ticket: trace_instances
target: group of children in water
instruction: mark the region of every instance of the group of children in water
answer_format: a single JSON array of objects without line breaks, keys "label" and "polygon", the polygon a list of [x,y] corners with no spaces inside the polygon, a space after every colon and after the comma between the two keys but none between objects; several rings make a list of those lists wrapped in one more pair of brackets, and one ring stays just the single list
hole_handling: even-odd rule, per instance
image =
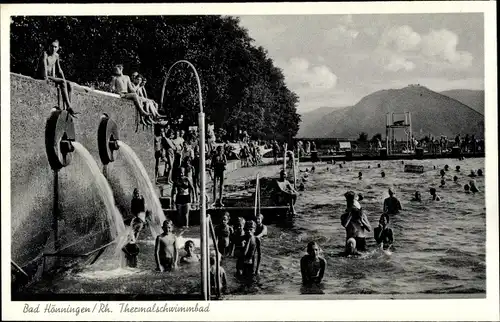
[{"label": "group of children in water", "polygon": [[[243,217],[238,217],[234,226],[230,226],[230,214],[225,212],[219,225],[215,227],[218,255],[220,259],[224,260],[232,257],[236,259],[236,277],[247,279],[259,275],[259,271],[261,260],[261,246],[262,238],[267,235],[267,228],[263,223],[264,218],[262,214],[258,214],[254,220],[245,221]],[[179,259],[179,251],[178,238],[173,232],[173,222],[167,218],[162,225],[163,233],[157,236],[155,244],[155,258],[157,270],[161,272],[172,271],[178,269],[178,263],[187,265],[199,262],[201,257],[194,253],[194,243],[191,239],[186,241],[184,247],[186,254]],[[215,286],[216,263],[215,252],[210,255],[211,286]],[[220,278],[220,289],[224,292],[227,287],[227,277],[224,269],[221,266],[219,270]]]}]

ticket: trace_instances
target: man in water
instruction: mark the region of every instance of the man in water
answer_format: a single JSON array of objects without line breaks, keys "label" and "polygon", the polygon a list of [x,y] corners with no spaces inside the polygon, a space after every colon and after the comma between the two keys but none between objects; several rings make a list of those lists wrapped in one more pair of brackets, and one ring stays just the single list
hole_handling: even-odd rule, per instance
[{"label": "man in water", "polygon": [[53,82],[60,88],[62,95],[63,100],[63,104],[70,115],[75,116],[75,114],[79,114],[78,112],[74,112],[71,106],[71,97],[72,87],[70,82],[65,79],[64,73],[60,65],[60,61],[58,52],[59,48],[59,41],[55,39],[50,42],[48,50],[43,52],[42,57],[40,58],[37,78],[38,78]]},{"label": "man in water", "polygon": [[402,209],[400,201],[395,197],[394,198],[394,193],[392,189],[390,188],[388,189],[389,197],[384,200],[383,209],[383,213],[388,214],[397,214]]},{"label": "man in water", "polygon": [[356,242],[356,249],[360,251],[366,251],[366,231],[371,232],[371,226],[358,201],[355,200],[355,194],[353,191],[349,191],[344,194],[346,199],[347,207],[346,211],[341,217],[341,222],[342,226],[346,229],[346,241],[353,237]]},{"label": "man in water", "polygon": [[382,214],[379,220],[379,226],[374,229],[374,237],[377,244],[384,250],[385,250],[389,249],[392,245],[394,241],[392,229],[388,227],[389,221],[390,221],[390,217],[386,214]]},{"label": "man in water", "polygon": [[298,193],[293,186],[287,179],[286,181],[286,173],[283,169],[280,172],[280,177],[278,181],[277,181],[279,188],[278,195],[280,196],[284,196],[285,199],[290,208],[289,209],[291,215],[295,215],[294,204],[296,201]]},{"label": "man in water", "polygon": [[433,201],[440,201],[441,199],[441,198],[437,193],[437,192],[435,188],[430,188],[430,190],[429,191]]},{"label": "man in water", "polygon": [[307,255],[303,256],[300,262],[301,272],[303,284],[307,284],[320,283],[324,275],[326,267],[326,261],[323,257],[319,256],[319,245],[313,241],[308,243],[307,248]]},{"label": "man in water", "polygon": [[158,271],[162,272],[176,270],[177,268],[178,252],[177,237],[173,233],[173,224],[171,220],[165,220],[162,227],[163,229],[163,233],[157,236],[155,246],[155,259]]}]

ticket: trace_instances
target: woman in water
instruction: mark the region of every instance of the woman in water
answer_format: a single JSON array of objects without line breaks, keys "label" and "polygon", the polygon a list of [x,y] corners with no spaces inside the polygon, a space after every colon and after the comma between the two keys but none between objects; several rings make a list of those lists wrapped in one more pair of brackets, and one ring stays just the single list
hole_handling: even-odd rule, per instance
[{"label": "woman in water", "polygon": [[171,200],[175,200],[176,207],[179,215],[179,224],[186,227],[189,227],[189,213],[191,200],[194,193],[194,188],[190,179],[186,176],[185,172],[185,168],[181,167],[177,178],[174,182],[172,187]]}]

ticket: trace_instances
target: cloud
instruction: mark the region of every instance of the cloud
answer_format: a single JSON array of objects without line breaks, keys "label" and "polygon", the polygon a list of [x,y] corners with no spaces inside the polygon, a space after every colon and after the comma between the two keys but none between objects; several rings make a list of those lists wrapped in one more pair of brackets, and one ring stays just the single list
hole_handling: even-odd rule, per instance
[{"label": "cloud", "polygon": [[296,89],[299,93],[301,89],[323,90],[328,89],[333,89],[337,84],[337,77],[326,65],[312,66],[309,61],[303,58],[292,58],[287,63],[283,64],[283,68],[286,81],[292,89]]},{"label": "cloud", "polygon": [[445,68],[462,69],[472,66],[473,55],[466,51],[457,51],[458,39],[458,35],[446,29],[436,30],[431,30],[429,33],[422,36],[407,25],[393,27],[385,31],[380,38],[378,51],[388,53],[389,59],[389,63],[384,65],[384,69],[395,71],[403,69],[408,71],[416,68],[415,63],[407,59],[410,58],[421,63],[434,66],[439,69]]},{"label": "cloud", "polygon": [[455,33],[445,29],[437,30],[433,30],[422,38],[422,42],[421,51],[423,55],[430,58],[439,59],[459,67],[467,67],[471,66],[473,59],[472,54],[466,51],[457,51],[458,37]]},{"label": "cloud", "polygon": [[406,25],[402,26],[394,27],[388,30],[382,34],[380,41],[380,45],[383,47],[393,49],[399,52],[410,51],[417,49],[421,41],[421,36],[410,27]]},{"label": "cloud", "polygon": [[400,70],[410,71],[414,69],[415,69],[416,66],[414,62],[407,60],[405,57],[393,55],[390,59],[388,64],[384,66],[385,69],[389,71],[396,72]]}]

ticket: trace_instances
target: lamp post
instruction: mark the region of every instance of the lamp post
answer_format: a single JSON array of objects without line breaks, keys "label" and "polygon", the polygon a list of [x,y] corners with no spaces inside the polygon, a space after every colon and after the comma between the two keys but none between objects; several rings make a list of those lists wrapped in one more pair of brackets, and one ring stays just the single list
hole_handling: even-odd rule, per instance
[{"label": "lamp post", "polygon": [[200,159],[199,164],[201,177],[200,180],[200,215],[201,237],[200,241],[201,255],[201,268],[202,290],[203,299],[208,301],[208,274],[209,268],[208,263],[208,248],[206,208],[206,197],[205,192],[206,188],[205,171],[205,115],[203,111],[203,106],[201,84],[199,76],[193,64],[186,60],[179,60],[170,67],[165,77],[162,90],[160,105],[163,108],[163,101],[166,85],[170,74],[174,66],[181,63],[184,63],[191,67],[194,72],[197,81],[200,111],[198,115],[199,137],[199,143]]}]

